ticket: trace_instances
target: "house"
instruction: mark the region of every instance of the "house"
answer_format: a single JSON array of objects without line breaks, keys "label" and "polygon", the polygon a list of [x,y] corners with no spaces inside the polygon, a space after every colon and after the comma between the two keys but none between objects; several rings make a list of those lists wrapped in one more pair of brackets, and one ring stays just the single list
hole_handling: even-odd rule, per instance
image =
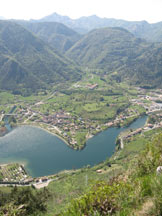
[{"label": "house", "polygon": [[92,84],[94,85],[89,84],[88,87],[91,91],[92,90],[96,88],[97,86],[98,88],[98,84]]},{"label": "house", "polygon": [[102,170],[100,169],[95,171],[98,173],[102,173]]}]

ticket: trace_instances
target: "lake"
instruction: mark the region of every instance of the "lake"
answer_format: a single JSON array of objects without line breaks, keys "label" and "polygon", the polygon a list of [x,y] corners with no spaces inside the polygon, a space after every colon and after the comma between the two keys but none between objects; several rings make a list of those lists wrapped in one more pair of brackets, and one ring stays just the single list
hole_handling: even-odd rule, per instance
[{"label": "lake", "polygon": [[30,126],[24,126],[18,127],[14,129],[6,135],[4,137],[0,137],[0,163],[17,162],[24,163],[27,171],[32,177],[36,177],[53,174],[66,169],[80,168],[84,166],[90,165],[94,165],[104,160],[112,155],[115,150],[115,141],[120,132],[126,129],[130,128],[135,129],[144,126],[147,116],[143,116],[138,119],[134,122],[127,128],[110,128],[96,135],[87,141],[86,146],[83,150],[79,151],[74,150],[67,146],[62,140],[55,136],[39,128]]}]

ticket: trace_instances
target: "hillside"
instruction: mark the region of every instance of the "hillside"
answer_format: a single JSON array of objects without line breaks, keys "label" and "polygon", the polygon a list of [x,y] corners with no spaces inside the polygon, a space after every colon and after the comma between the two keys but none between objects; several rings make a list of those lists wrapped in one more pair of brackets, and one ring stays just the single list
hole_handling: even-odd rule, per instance
[{"label": "hillside", "polygon": [[87,33],[92,30],[97,28],[110,27],[121,27],[126,29],[132,33],[137,37],[140,37],[150,41],[162,42],[162,22],[151,24],[145,21],[128,21],[119,19],[107,18],[101,18],[95,15],[90,16],[86,17],[82,17],[78,19],[72,19],[67,16],[62,16],[56,13],[54,13],[41,19],[38,21],[45,22],[58,22],[62,23],[78,32],[83,34]]},{"label": "hillside", "polygon": [[[126,158],[129,163],[127,168],[120,173],[115,175],[115,170],[111,177],[111,179],[109,180],[98,181],[90,187],[88,192],[85,193],[77,199],[73,199],[68,207],[68,210],[65,209],[65,211],[58,215],[63,215],[67,216],[76,215],[115,215],[123,215],[128,216],[132,215],[137,216],[153,216],[151,215],[158,216],[162,215],[162,174],[160,173],[156,174],[156,170],[158,166],[160,166],[162,161],[161,157],[162,137],[162,133],[156,134],[150,143],[148,142],[144,149],[141,153],[137,154],[135,158],[131,160],[128,155],[124,158],[126,164]],[[123,159],[118,157],[118,165]]]},{"label": "hillside", "polygon": [[78,41],[81,37],[78,33],[71,29],[60,23],[52,22],[39,22],[41,23],[34,22],[16,21],[20,24],[36,35],[51,46],[58,51],[63,53],[64,52],[68,50],[74,43]]},{"label": "hillside", "polygon": [[77,80],[80,76],[77,68],[72,62],[61,56],[56,54],[55,52],[48,47],[48,45],[21,26],[15,23],[7,21],[0,21],[0,48],[1,52],[0,57],[0,66],[1,64],[0,73],[0,88],[6,90],[23,91],[24,88],[28,88],[29,91],[34,91],[40,88],[46,88],[50,84],[61,82],[69,80]]},{"label": "hillside", "polygon": [[161,86],[162,80],[162,72],[161,68],[162,64],[162,56],[161,54],[162,44],[148,43],[144,40],[137,38],[132,34],[126,30],[121,28],[103,28],[92,31],[86,35],[72,47],[66,52],[67,56],[75,60],[79,64],[92,68],[102,69],[102,75],[107,74],[111,74],[113,79],[115,79],[120,82],[120,81],[125,80],[134,84],[143,85],[148,85],[157,86]]}]

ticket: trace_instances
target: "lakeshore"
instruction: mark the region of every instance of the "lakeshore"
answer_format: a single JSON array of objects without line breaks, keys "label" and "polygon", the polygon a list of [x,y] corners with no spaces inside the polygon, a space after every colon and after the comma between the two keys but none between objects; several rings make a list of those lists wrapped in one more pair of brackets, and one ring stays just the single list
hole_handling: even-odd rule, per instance
[{"label": "lakeshore", "polygon": [[[30,126],[34,127],[39,128],[59,138],[60,139],[66,144],[70,147],[74,149],[74,150],[78,150],[79,149],[75,147],[76,146],[70,144],[66,139],[67,138],[62,136],[53,128],[55,131],[52,131],[50,127],[50,129],[43,126],[46,124],[29,123],[31,124],[25,123],[27,124],[22,123],[24,124],[20,124],[15,127],[15,128],[17,127],[26,126]],[[119,126],[117,126],[117,121],[114,122],[116,123],[109,124],[108,122],[107,127],[104,128],[104,129],[97,131],[96,132],[96,133],[92,135],[93,134],[87,134],[84,145],[79,150],[81,150],[86,147],[86,142],[93,137],[98,134],[108,129],[109,128],[114,127],[118,127],[119,129]],[[136,116],[136,117],[131,120],[132,121],[127,122],[122,126],[127,127],[130,125],[139,118],[143,116]],[[52,126],[47,124],[46,126]]]},{"label": "lakeshore", "polygon": [[54,136],[58,137],[60,139],[66,144],[70,147],[71,147],[67,141],[65,140],[67,139],[65,139],[61,136],[55,132],[53,132],[46,128],[39,126],[41,125],[33,124],[21,124],[16,127],[26,126],[29,126],[41,129]]},{"label": "lakeshore", "polygon": [[[82,104],[84,112],[71,110],[64,106],[60,106],[55,109],[54,105],[57,106],[57,101],[61,99],[58,103],[63,103],[62,99],[65,99],[64,103],[72,108],[72,106],[68,103],[69,99],[73,100],[73,105],[75,105],[75,101],[78,101],[78,94],[76,91],[72,96],[68,91],[63,93],[58,92],[49,96],[44,97],[44,99],[40,99],[36,97],[36,101],[32,99],[32,103],[19,101],[13,105],[13,104],[8,107],[8,111],[4,109],[0,112],[1,124],[3,127],[5,123],[4,118],[7,115],[8,122],[14,129],[3,137],[0,138],[0,142],[1,150],[0,155],[3,160],[6,158],[11,161],[17,160],[22,161],[23,157],[27,162],[26,166],[28,172],[34,176],[42,176],[61,171],[59,170],[78,168],[89,165],[93,165],[112,155],[115,149],[115,141],[120,132],[128,128],[135,123],[141,121],[146,118],[142,115],[147,112],[150,120],[155,113],[154,123],[161,126],[161,118],[160,114],[161,110],[161,105],[157,103],[157,98],[161,98],[161,92],[153,93],[154,97],[147,96],[143,90],[139,89],[138,91],[141,92],[137,97],[133,96],[127,101],[127,97],[125,93],[122,95],[117,92],[106,95],[102,92],[103,96],[100,98],[96,97],[96,103],[89,100],[85,103]],[[100,94],[94,91],[88,92],[89,96]],[[41,167],[40,172],[37,172],[38,167]],[[47,173],[43,173],[43,169],[47,171]],[[102,107],[105,109],[100,113]],[[94,119],[94,114],[98,115]],[[85,95],[83,91],[81,96]],[[112,103],[108,103],[109,99]],[[14,146],[10,144],[14,142]],[[75,150],[83,150],[81,151],[73,151]],[[113,113],[110,112],[114,109]],[[82,160],[86,157],[85,161]],[[149,127],[149,122],[147,126]]]},{"label": "lakeshore", "polygon": [[[28,162],[25,166],[25,168],[29,174],[29,175],[34,177],[45,176],[52,174],[58,173],[62,170],[68,170],[76,168],[80,168],[88,165],[92,166],[104,160],[109,157],[114,153],[116,145],[115,143],[116,139],[119,134],[125,128],[110,128],[96,135],[89,139],[86,143],[86,147],[81,151],[76,151],[70,148],[57,136],[55,136],[45,130],[36,127],[30,126],[22,126],[16,128],[7,135],[0,138],[0,145],[1,149],[0,156],[1,160],[10,160],[22,161],[23,158]],[[132,123],[132,127],[138,128],[144,125],[147,117],[142,117]]]}]

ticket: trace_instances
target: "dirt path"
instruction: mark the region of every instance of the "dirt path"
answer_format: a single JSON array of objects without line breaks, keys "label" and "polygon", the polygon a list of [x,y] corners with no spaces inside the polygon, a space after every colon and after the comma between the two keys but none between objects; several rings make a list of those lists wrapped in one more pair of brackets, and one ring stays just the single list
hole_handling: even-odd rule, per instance
[{"label": "dirt path", "polygon": [[149,211],[152,209],[153,205],[153,201],[150,199],[145,202],[140,210],[135,212],[135,216],[148,216],[149,215]]}]

